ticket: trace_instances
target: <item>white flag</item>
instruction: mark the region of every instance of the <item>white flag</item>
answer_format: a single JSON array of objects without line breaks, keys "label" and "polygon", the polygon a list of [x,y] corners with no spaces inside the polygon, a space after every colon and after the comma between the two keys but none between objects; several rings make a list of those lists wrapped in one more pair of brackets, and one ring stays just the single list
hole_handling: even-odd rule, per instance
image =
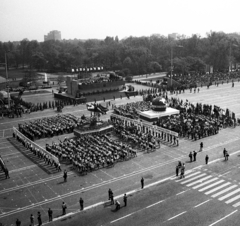
[{"label": "white flag", "polygon": [[74,72],[74,69],[72,69],[72,72]]}]

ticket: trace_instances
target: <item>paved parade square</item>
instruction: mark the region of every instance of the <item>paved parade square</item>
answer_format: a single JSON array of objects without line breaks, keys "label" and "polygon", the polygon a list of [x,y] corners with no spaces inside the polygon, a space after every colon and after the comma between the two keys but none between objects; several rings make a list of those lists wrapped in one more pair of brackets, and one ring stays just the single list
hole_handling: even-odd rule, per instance
[{"label": "paved parade square", "polygon": [[[183,138],[180,139],[179,146],[171,147],[161,144],[160,148],[150,153],[138,152],[137,157],[117,164],[111,168],[104,168],[91,172],[83,176],[73,169],[71,164],[61,164],[62,170],[66,169],[68,173],[67,183],[63,178],[63,172],[59,172],[53,167],[48,166],[44,161],[38,159],[28,150],[12,137],[12,127],[38,118],[56,115],[54,110],[46,110],[42,112],[31,113],[30,115],[24,114],[22,118],[5,118],[0,120],[0,154],[8,167],[10,179],[5,180],[5,174],[0,171],[0,222],[4,225],[14,225],[17,218],[21,219],[23,225],[29,225],[31,213],[35,218],[35,224],[37,224],[37,212],[41,213],[43,224],[54,225],[178,225],[186,226],[199,225],[226,225],[237,225],[240,214],[240,178],[239,174],[240,144],[240,127],[221,129],[219,134],[194,141]],[[188,90],[181,94],[168,95],[195,103],[216,105],[236,113],[236,117],[240,117],[240,82],[236,82],[233,89],[230,83],[217,86],[201,87],[199,93],[192,93]],[[67,106],[62,113],[70,113],[79,117],[84,114],[89,114],[85,105],[74,106]],[[175,176],[175,169],[179,160],[186,163],[186,176],[182,180]],[[117,105],[142,100],[142,96],[111,100],[111,104]],[[110,205],[108,198],[108,191],[111,187],[115,198],[120,201],[121,207],[119,211],[115,211],[115,205]],[[38,144],[45,148],[45,144],[64,139],[67,135],[62,135],[52,138],[45,138],[37,141]],[[189,162],[188,153],[193,150],[197,151],[197,162]],[[67,204],[67,216],[62,216],[62,201]],[[48,223],[48,208],[53,210],[53,222]],[[224,161],[223,152],[225,147],[230,155],[228,161]],[[79,200],[81,196],[84,201],[84,210],[80,212]],[[126,192],[127,196],[127,207],[123,206],[123,196]],[[204,143],[203,151],[198,153],[200,142]],[[106,119],[110,118],[111,110],[101,118]],[[209,164],[205,164],[205,155],[209,155]],[[141,189],[141,178],[144,178],[144,189]],[[67,136],[72,137],[73,133]]]}]

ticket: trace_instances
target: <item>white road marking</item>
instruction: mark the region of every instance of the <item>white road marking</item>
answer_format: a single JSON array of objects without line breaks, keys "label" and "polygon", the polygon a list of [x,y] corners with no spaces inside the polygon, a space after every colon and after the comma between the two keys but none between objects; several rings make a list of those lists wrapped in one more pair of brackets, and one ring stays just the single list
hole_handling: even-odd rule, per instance
[{"label": "white road marking", "polygon": [[221,201],[239,192],[240,192],[240,188],[239,188],[235,190],[222,197],[221,197],[217,200]]},{"label": "white road marking", "polygon": [[131,213],[131,214],[126,215],[122,217],[110,222],[111,223],[113,223],[125,218],[130,216],[135,213]]},{"label": "white road marking", "polygon": [[239,210],[236,210],[231,213],[222,218],[215,222],[209,225],[210,226],[212,226],[216,224],[221,221],[230,216]]},{"label": "white road marking", "polygon": [[184,193],[189,190],[189,189],[176,194],[176,196],[177,196]]},{"label": "white road marking", "polygon": [[165,200],[161,200],[161,201],[155,203],[146,207],[147,208],[149,208],[158,204],[164,201]]},{"label": "white road marking", "polygon": [[198,185],[192,188],[195,189],[196,189],[210,183],[216,180],[218,180],[218,178],[212,178],[212,179]]},{"label": "white road marking", "polygon": [[237,187],[237,185],[233,185],[229,187],[211,196],[212,197],[214,198],[232,189],[236,187]]},{"label": "white road marking", "polygon": [[177,215],[175,215],[175,216],[168,219],[168,221],[169,221],[187,212],[188,211],[185,211]]},{"label": "white road marking", "polygon": [[229,200],[224,203],[228,204],[240,198],[240,195],[238,195]]},{"label": "white road marking", "polygon": [[[198,178],[202,177],[206,175],[206,173],[203,173],[193,178],[186,180],[182,182],[181,183],[181,184],[185,184]],[[187,179],[187,178],[186,177],[186,179]]]},{"label": "white road marking", "polygon": [[196,208],[210,201],[212,199],[209,199],[205,201],[193,207]]},{"label": "white road marking", "polygon": [[209,176],[205,177],[191,183],[186,185],[188,187],[189,187],[196,184],[201,183],[201,182],[206,180],[212,177],[210,174]]},{"label": "white road marking", "polygon": [[[207,195],[212,193],[216,191],[221,189],[222,188],[227,186],[231,184],[232,183],[228,182],[224,184],[223,184],[220,186],[208,191],[209,192],[204,193]],[[204,191],[218,184],[223,182],[225,180],[221,180],[217,182],[204,188],[199,190],[200,192],[203,191]]]}]

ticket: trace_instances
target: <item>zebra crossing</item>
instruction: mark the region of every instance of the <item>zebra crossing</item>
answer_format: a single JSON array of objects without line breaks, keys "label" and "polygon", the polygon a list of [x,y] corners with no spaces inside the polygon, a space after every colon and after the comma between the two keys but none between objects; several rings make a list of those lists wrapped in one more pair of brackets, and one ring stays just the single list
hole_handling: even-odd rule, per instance
[{"label": "zebra crossing", "polygon": [[231,182],[227,181],[222,178],[220,178],[217,176],[210,175],[204,172],[198,171],[190,170],[185,172],[185,178],[180,179],[178,178],[174,178],[175,182],[179,183],[185,186],[193,189],[203,193],[219,200],[231,205],[236,208],[240,206],[240,186]]}]

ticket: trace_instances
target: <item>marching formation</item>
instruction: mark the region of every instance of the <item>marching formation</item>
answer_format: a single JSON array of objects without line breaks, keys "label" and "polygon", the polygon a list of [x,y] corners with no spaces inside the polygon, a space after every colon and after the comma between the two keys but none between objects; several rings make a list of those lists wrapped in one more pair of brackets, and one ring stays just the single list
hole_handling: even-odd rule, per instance
[{"label": "marching formation", "polygon": [[47,144],[46,146],[46,150],[51,153],[57,156],[61,159],[66,159],[70,161],[77,170],[81,173],[85,173],[90,172],[97,169],[105,167],[114,166],[115,162],[126,160],[133,157],[136,157],[137,155],[136,151],[132,149],[129,145],[123,143],[112,139],[105,134],[103,135],[86,135],[81,137],[77,139],[66,139],[62,142],[58,144],[54,144],[51,146]]},{"label": "marching formation", "polygon": [[19,131],[31,140],[33,141],[37,139],[41,139],[41,138],[57,136],[62,134],[71,133],[73,132],[74,128],[81,125],[81,119],[76,117],[76,116],[69,114],[65,114],[63,115],[59,115],[52,117],[48,117],[40,119],[35,120],[28,123],[23,124],[19,124]]}]

